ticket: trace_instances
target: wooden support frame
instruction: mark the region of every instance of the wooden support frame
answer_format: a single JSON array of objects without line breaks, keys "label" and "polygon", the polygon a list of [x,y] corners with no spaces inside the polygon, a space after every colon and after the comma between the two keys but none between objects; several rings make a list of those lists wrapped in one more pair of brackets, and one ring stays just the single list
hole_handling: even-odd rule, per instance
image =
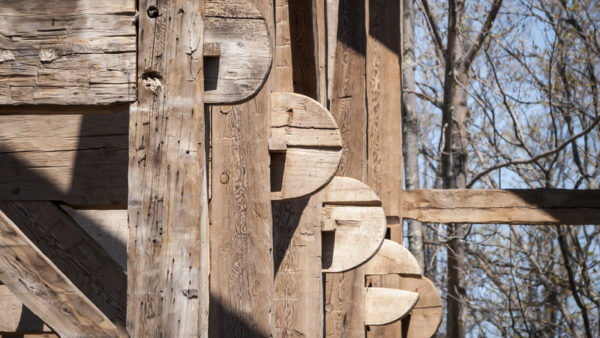
[{"label": "wooden support frame", "polygon": [[129,138],[129,183],[128,214],[129,224],[127,330],[132,337],[161,336],[169,337],[186,336],[206,337],[208,330],[208,215],[204,94],[203,42],[204,32],[204,1],[189,1],[181,0],[166,2],[143,0],[138,4],[140,9],[138,39],[138,102],[131,107]]},{"label": "wooden support frame", "polygon": [[98,245],[62,211],[56,206],[48,202],[0,202],[0,279],[24,304],[62,336],[81,336],[96,337],[125,335],[125,275]]},{"label": "wooden support frame", "polygon": [[572,225],[587,224],[600,224],[600,190],[566,190],[556,189],[516,190],[490,190],[450,189],[446,190],[426,189],[403,191],[402,212],[404,217],[432,223],[479,223],[534,224],[568,224]]}]

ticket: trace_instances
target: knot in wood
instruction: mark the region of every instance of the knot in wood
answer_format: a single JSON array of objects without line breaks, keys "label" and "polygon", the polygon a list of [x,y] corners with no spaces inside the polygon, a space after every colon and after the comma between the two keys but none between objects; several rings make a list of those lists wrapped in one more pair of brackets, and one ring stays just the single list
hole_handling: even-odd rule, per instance
[{"label": "knot in wood", "polygon": [[220,183],[225,184],[227,184],[229,180],[229,175],[225,172],[223,172],[220,177]]}]

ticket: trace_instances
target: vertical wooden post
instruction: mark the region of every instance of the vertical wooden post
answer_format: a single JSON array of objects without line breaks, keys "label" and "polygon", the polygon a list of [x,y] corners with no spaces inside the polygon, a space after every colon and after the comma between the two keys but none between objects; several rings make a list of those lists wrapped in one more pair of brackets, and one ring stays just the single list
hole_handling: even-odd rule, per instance
[{"label": "vertical wooden post", "polygon": [[171,1],[141,0],[139,4],[138,63],[138,102],[131,107],[130,115],[128,216],[129,220],[127,328],[132,337],[162,336],[167,337],[206,336],[207,330],[208,281],[207,194],[206,174],[203,57],[203,0],[177,0]]},{"label": "vertical wooden post", "polygon": [[[253,99],[241,105],[216,107],[211,107],[211,137],[212,153],[210,219],[211,266],[210,283],[210,325],[209,336],[214,337],[270,337],[273,331],[273,243],[270,195],[268,142],[270,126],[270,76],[264,84],[264,89]],[[250,2],[254,3],[264,18],[272,35],[273,8],[270,0],[255,0]]]},{"label": "vertical wooden post", "polygon": [[[337,41],[328,41],[336,44],[335,59],[335,66],[331,107],[331,112],[340,127],[343,143],[343,155],[337,175],[350,177],[366,182],[367,166],[367,123],[365,63],[366,51],[365,8],[365,0],[348,0],[339,2],[338,18]],[[359,268],[343,273],[328,273],[324,274],[325,282],[325,334],[329,337],[364,337],[365,332],[364,321],[364,304],[365,290],[364,267]]]}]

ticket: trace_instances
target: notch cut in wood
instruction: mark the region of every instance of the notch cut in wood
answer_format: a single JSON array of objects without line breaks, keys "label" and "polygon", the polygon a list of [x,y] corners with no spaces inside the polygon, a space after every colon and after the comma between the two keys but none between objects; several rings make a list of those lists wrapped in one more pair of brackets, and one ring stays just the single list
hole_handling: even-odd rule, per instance
[{"label": "notch cut in wood", "polygon": [[228,104],[237,103],[250,99],[261,89],[270,71],[272,59],[272,45],[265,19],[254,5],[246,0],[207,0],[205,6],[204,45],[205,49],[204,80],[204,102],[208,104]]},{"label": "notch cut in wood", "polygon": [[[96,275],[89,281],[79,281],[79,285],[101,292],[103,287],[95,282],[99,272],[106,271],[96,260],[102,260],[102,252],[92,250],[88,251],[89,255],[84,261],[78,262],[69,261],[81,255],[71,251],[76,250],[87,250],[84,241],[77,242],[79,230],[64,231],[65,226],[72,226],[52,217],[45,219],[44,214],[28,213],[25,206],[32,205],[57,209],[57,207],[47,202],[28,202],[23,204],[15,202],[2,202],[0,213],[0,280],[29,308],[60,335],[67,337],[83,336],[88,337],[125,336],[123,317],[118,327],[75,285],[71,278],[79,278],[86,274],[81,271],[79,276],[71,274],[68,278],[53,262],[29,237],[36,232],[36,221],[32,221],[31,216],[44,217],[44,222],[62,230],[54,229],[53,235],[63,235],[63,241],[47,240],[47,252],[57,257],[53,258],[64,267],[72,264],[71,270],[76,272],[83,268],[89,271],[95,271]],[[52,243],[63,242],[68,239],[68,249],[52,248]],[[112,298],[105,295],[101,300],[110,306],[114,306]],[[118,283],[103,288],[114,288]],[[39,230],[40,233],[49,231]],[[38,245],[43,243],[37,240]],[[22,231],[22,227],[28,230]],[[25,231],[31,234],[26,235]]]},{"label": "notch cut in wood", "polygon": [[323,202],[321,222],[322,230],[322,259],[324,272],[342,272],[361,265],[375,255],[382,244],[387,230],[385,213],[378,198],[364,183],[351,178],[335,176],[323,191]]},{"label": "notch cut in wood", "polygon": [[414,308],[419,298],[419,294],[417,293],[403,290],[372,287],[367,287],[365,295],[365,302],[364,315],[365,325],[386,325],[403,318]]},{"label": "notch cut in wood", "polygon": [[329,111],[316,101],[306,96],[292,93],[271,93],[271,135],[269,143],[269,151],[271,155],[271,200],[285,200],[301,198],[311,194],[324,187],[333,177],[338,168],[342,154],[342,147],[341,136],[338,126]]}]

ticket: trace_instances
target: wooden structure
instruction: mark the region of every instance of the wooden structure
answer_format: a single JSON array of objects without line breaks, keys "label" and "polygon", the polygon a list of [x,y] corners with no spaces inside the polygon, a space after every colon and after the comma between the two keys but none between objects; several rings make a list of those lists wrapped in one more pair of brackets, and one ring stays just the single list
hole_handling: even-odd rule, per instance
[{"label": "wooden structure", "polygon": [[427,337],[434,334],[442,316],[440,295],[402,244],[402,218],[413,218],[431,222],[598,224],[600,212],[598,191],[433,190],[403,191],[400,103],[400,3],[392,0],[303,1],[271,0],[112,0],[100,2],[91,0],[0,1],[0,303],[6,314],[0,316],[0,333],[94,337],[119,336],[281,337],[301,335],[309,337]]}]

